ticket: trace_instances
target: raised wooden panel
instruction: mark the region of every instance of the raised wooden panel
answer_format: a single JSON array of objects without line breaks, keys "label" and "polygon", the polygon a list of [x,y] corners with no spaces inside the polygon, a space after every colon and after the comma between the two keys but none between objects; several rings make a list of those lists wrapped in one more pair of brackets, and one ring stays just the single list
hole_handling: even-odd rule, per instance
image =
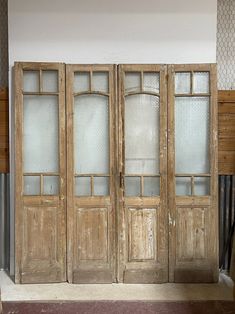
[{"label": "raised wooden panel", "polygon": [[137,209],[133,208],[128,208],[128,215],[129,216],[128,223],[128,230],[129,252],[129,261],[148,260],[154,260],[156,255],[156,225],[157,221],[156,216],[156,210],[154,207],[153,209],[141,208]]},{"label": "raised wooden panel", "polygon": [[79,230],[78,239],[78,256],[77,261],[79,264],[79,260],[87,261],[99,261],[108,262],[108,214],[106,208],[88,208],[86,209],[78,209],[76,217],[77,221],[77,230]]},{"label": "raised wooden panel", "polygon": [[176,226],[177,226],[176,237],[176,245],[177,263],[182,261],[194,261],[198,259],[202,259],[206,258],[207,245],[206,242],[206,230],[207,226],[206,222],[207,208],[199,207],[200,208],[190,207],[177,207]]},{"label": "raised wooden panel", "polygon": [[9,172],[9,116],[8,89],[6,88],[2,88],[4,89],[0,89],[0,173],[5,173]]}]

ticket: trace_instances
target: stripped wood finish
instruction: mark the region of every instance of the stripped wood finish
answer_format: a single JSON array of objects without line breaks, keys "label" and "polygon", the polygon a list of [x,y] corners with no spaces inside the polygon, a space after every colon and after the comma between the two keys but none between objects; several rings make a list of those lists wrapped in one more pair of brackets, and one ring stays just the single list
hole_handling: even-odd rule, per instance
[{"label": "stripped wood finish", "polygon": [[0,91],[0,173],[8,173],[9,171],[9,120],[8,122],[9,116],[9,110],[8,93],[8,89],[6,88],[1,88]]}]

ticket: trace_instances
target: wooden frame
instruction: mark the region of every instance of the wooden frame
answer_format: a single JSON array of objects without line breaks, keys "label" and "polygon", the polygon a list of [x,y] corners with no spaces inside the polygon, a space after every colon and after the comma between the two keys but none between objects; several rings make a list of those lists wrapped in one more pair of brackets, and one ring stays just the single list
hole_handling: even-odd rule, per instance
[{"label": "wooden frame", "polygon": [[[65,141],[65,79],[64,64],[54,63],[37,63],[17,62],[14,67],[15,75],[15,283],[61,282],[66,280],[66,227],[65,223],[66,207],[66,164]],[[23,172],[23,95],[58,95],[59,129],[59,139],[58,143],[59,159],[59,173],[37,173],[41,180],[40,189],[40,194],[36,196],[23,195],[23,176],[27,174]],[[58,74],[58,92],[54,93],[43,92],[42,87],[42,70],[55,70]],[[50,195],[42,195],[43,183],[43,175],[56,175],[60,177],[60,184],[59,195],[54,196]],[[23,92],[23,71],[28,71],[30,70],[39,72],[39,92]],[[33,172],[26,175],[35,175]]]},{"label": "wooden frame", "polygon": [[[194,64],[192,65],[172,65],[168,67],[168,132],[169,137],[168,144],[168,204],[170,221],[169,222],[170,245],[169,252],[169,276],[170,282],[216,282],[218,278],[218,193],[217,189],[218,185],[217,146],[217,99],[216,76],[216,65],[212,64]],[[174,86],[174,77],[176,72],[195,72],[204,71],[209,72],[210,76],[210,92],[207,94],[193,94],[191,78],[191,92],[185,97],[200,96],[208,96],[210,99],[210,173],[202,175],[211,177],[210,196],[176,196],[175,191],[175,154],[174,139],[175,135],[174,130],[174,102],[175,96],[182,96],[180,95],[175,95]],[[179,209],[183,215],[187,215],[190,210],[195,213],[195,217],[200,217],[197,219],[204,219],[204,228],[200,229],[204,236],[204,242],[203,242],[205,253],[202,258],[196,258],[180,260],[178,250],[177,234],[180,232],[186,236],[187,231],[183,229],[179,231],[180,225],[180,216]],[[193,178],[197,175],[202,176],[201,174],[184,174],[183,176],[189,176]],[[182,245],[181,251],[186,249]],[[193,218],[196,225],[195,218]],[[188,253],[185,251],[184,254]]]}]

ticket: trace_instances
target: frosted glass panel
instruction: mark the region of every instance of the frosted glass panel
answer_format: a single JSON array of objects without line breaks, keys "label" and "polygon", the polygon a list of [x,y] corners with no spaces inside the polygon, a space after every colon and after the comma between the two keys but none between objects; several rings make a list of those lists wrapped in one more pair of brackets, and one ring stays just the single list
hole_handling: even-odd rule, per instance
[{"label": "frosted glass panel", "polygon": [[190,85],[191,85],[190,81],[191,73],[187,72],[181,72],[179,73],[175,73],[175,93],[178,94],[186,94],[190,93]]},{"label": "frosted glass panel", "polygon": [[94,91],[98,91],[107,92],[108,94],[109,86],[109,76],[108,72],[93,72],[93,89]]},{"label": "frosted glass panel", "polygon": [[57,176],[45,176],[43,177],[44,183],[44,190],[43,194],[48,195],[58,195],[59,193],[59,177]]},{"label": "frosted glass panel", "polygon": [[159,73],[144,73],[144,91],[148,91],[152,92],[159,93],[160,83],[159,77]]},{"label": "frosted glass panel", "polygon": [[140,91],[140,72],[129,72],[125,73],[125,91],[128,92]]},{"label": "frosted glass panel", "polygon": [[90,178],[91,177],[75,177],[75,195],[78,196],[89,196],[91,195]]},{"label": "frosted glass panel", "polygon": [[176,173],[209,173],[209,97],[176,97],[175,102],[175,161]]},{"label": "frosted glass panel", "polygon": [[78,92],[89,91],[89,85],[90,87],[89,79],[90,75],[89,72],[75,72],[74,75],[74,92]]},{"label": "frosted glass panel", "polygon": [[189,177],[180,177],[175,179],[176,181],[176,195],[183,195],[190,196],[191,194],[191,178]]},{"label": "frosted glass panel", "polygon": [[194,72],[193,79],[193,89],[194,93],[209,93],[209,72]]},{"label": "frosted glass panel", "polygon": [[43,92],[58,92],[58,71],[54,71],[54,70],[52,71],[42,71],[42,80]]},{"label": "frosted glass panel", "polygon": [[144,177],[144,191],[143,195],[146,196],[153,196],[160,195],[160,178],[158,177]]},{"label": "frosted glass panel", "polygon": [[108,101],[108,97],[92,95],[81,96],[75,97],[74,112],[74,142],[75,172],[86,174],[90,173],[97,174],[109,174],[109,120]]},{"label": "frosted glass panel", "polygon": [[105,195],[103,196],[109,195],[109,178],[107,177],[94,177],[94,195]]},{"label": "frosted glass panel", "polygon": [[206,177],[198,177],[194,179],[194,189],[195,195],[210,195],[210,178]]},{"label": "frosted glass panel", "polygon": [[40,195],[40,177],[38,176],[24,176],[24,195]]},{"label": "frosted glass panel", "polygon": [[24,96],[23,139],[23,172],[59,172],[58,149],[58,101],[57,96]]},{"label": "frosted glass panel", "polygon": [[139,196],[140,194],[140,178],[138,177],[125,177],[125,195],[128,196]]},{"label": "frosted glass panel", "polygon": [[23,88],[24,92],[39,92],[39,71],[24,71],[23,74]]},{"label": "frosted glass panel", "polygon": [[159,174],[159,110],[159,97],[147,95],[134,95],[132,96],[127,96],[125,103],[125,174]]}]

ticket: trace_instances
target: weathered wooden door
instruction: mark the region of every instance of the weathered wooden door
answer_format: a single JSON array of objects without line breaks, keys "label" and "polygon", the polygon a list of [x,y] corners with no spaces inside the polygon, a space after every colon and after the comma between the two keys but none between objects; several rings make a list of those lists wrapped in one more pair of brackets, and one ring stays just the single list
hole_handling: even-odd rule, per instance
[{"label": "weathered wooden door", "polygon": [[66,172],[65,127],[65,76],[63,64],[38,63],[15,63],[15,69],[15,178],[15,244],[16,248],[15,265],[15,283],[61,282],[66,280],[66,228],[65,223],[66,199]]},{"label": "weathered wooden door", "polygon": [[217,167],[217,115],[216,82],[216,65],[179,65],[169,66],[168,113],[168,134],[169,138],[168,147],[168,199],[170,243],[169,252],[169,278],[171,282],[213,282],[218,280],[218,218],[217,197],[218,193],[217,182],[218,178]]},{"label": "weathered wooden door", "polygon": [[68,212],[67,216],[68,236],[68,281],[75,283],[110,283],[116,280],[115,269],[115,159],[115,130],[114,108],[115,96],[114,89],[115,67],[111,65],[67,65],[67,130],[68,164],[67,168],[68,180]]},{"label": "weathered wooden door", "polygon": [[159,283],[168,281],[168,223],[167,200],[167,86],[167,67],[155,65],[120,65],[119,70],[119,175],[120,187],[118,195],[118,246],[119,257],[118,264],[118,281],[126,283]]}]

